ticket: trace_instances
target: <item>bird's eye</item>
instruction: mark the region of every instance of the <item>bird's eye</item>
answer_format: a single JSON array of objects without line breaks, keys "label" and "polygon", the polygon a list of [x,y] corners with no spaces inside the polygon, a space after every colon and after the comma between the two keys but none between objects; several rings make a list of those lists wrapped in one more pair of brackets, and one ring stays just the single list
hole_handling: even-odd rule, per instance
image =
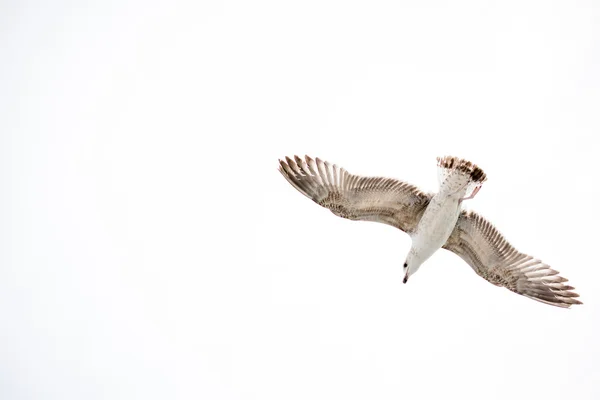
[{"label": "bird's eye", "polygon": [[407,263],[404,263],[403,267],[406,268],[407,268],[408,264],[407,266]]}]

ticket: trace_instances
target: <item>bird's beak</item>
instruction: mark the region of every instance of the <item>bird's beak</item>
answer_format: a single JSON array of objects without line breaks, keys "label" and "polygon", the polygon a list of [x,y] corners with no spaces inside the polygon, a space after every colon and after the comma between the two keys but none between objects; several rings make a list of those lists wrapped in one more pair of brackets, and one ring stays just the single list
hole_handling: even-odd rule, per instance
[{"label": "bird's beak", "polygon": [[407,271],[403,280],[403,283],[406,284],[408,280],[409,275],[408,272],[409,271]]}]

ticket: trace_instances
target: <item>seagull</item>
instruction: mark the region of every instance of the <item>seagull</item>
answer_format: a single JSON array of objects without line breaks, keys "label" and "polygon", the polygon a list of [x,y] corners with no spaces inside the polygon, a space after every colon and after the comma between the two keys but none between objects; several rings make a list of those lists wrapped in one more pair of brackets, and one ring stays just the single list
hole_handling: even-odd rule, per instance
[{"label": "seagull", "polygon": [[279,161],[279,170],[286,180],[301,193],[337,216],[352,220],[380,222],[397,228],[409,234],[413,242],[403,265],[404,283],[416,272],[425,261],[441,248],[451,251],[467,262],[478,275],[497,286],[502,286],[516,293],[537,301],[558,307],[567,308],[574,304],[581,304],[573,287],[565,284],[568,280],[560,276],[558,272],[539,260],[516,250],[491,223],[475,212],[462,210],[462,203],[475,197],[487,177],[481,168],[469,161],[451,156],[437,157],[439,191],[435,194],[427,193],[408,183],[391,178],[373,177],[363,177],[351,174],[343,168],[317,158],[295,156]]}]

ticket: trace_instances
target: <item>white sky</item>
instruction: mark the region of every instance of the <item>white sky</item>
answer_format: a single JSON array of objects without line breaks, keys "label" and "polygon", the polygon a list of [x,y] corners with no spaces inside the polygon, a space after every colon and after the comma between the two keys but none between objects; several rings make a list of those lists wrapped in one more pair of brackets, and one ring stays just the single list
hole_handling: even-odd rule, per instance
[{"label": "white sky", "polygon": [[[599,215],[598,144],[600,97],[600,4],[596,1],[446,1],[290,1],[125,2],[5,1],[0,7],[0,348],[0,398],[5,399],[508,399],[600,399],[600,320],[597,247]],[[403,286],[401,265],[411,243],[407,235],[388,226],[340,219],[301,196],[276,171],[278,157],[307,153],[336,163],[357,174],[399,177],[428,190],[436,190],[435,156],[453,154],[479,163],[489,178],[476,199],[467,203],[492,221],[517,248],[544,260],[565,275],[582,295],[583,306],[563,310],[532,301],[481,280],[459,257],[444,251],[436,254]]]}]

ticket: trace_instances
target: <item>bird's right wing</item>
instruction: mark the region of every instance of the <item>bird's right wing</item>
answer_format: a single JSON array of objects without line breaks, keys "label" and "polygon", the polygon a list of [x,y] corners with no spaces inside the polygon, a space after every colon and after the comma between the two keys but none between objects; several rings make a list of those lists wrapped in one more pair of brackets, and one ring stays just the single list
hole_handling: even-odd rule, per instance
[{"label": "bird's right wing", "polygon": [[353,220],[375,221],[391,225],[409,233],[414,231],[424,211],[431,199],[431,195],[425,193],[414,186],[396,179],[372,177],[362,177],[350,174],[344,169],[323,161],[318,158],[314,160],[306,155],[304,160],[296,155],[293,160],[287,157],[285,161],[279,160],[280,165],[279,170],[289,183],[307,197],[341,217]]},{"label": "bird's right wing", "polygon": [[574,304],[582,304],[576,298],[578,294],[572,291],[574,287],[564,284],[568,280],[560,276],[557,272],[541,261],[518,251],[509,243],[489,221],[472,211],[463,211],[460,216],[453,232],[443,248],[452,251],[468,263],[479,276],[498,286],[503,286],[514,292],[538,301],[555,306],[567,308]]}]

